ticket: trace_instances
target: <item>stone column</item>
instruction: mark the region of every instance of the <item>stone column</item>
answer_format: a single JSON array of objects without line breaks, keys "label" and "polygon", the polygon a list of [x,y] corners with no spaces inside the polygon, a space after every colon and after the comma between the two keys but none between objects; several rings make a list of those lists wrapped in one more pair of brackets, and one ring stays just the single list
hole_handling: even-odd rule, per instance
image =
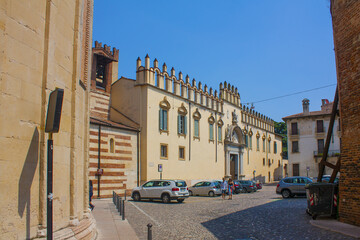
[{"label": "stone column", "polygon": [[228,149],[227,148],[226,146],[225,148],[225,175],[226,177],[230,176],[230,153]]},{"label": "stone column", "polygon": [[240,165],[239,169],[240,169],[239,173],[239,177],[241,174],[242,176],[244,172],[243,165],[243,149],[241,148],[239,152],[239,164],[240,162],[239,166]]}]

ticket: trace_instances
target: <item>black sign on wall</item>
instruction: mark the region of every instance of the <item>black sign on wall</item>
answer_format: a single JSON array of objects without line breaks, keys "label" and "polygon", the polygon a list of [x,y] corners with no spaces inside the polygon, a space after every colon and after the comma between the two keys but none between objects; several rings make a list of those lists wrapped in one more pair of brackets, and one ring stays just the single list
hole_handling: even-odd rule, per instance
[{"label": "black sign on wall", "polygon": [[61,114],[63,98],[64,90],[59,88],[57,88],[53,91],[52,91],[49,97],[49,101],[48,106],[46,121],[45,132],[48,132],[55,133],[59,132]]}]

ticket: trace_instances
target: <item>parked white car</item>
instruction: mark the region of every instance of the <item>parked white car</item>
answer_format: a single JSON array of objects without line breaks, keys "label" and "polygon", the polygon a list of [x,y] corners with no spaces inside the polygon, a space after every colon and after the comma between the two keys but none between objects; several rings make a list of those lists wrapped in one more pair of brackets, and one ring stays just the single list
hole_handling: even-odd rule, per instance
[{"label": "parked white car", "polygon": [[134,201],[139,201],[142,199],[161,199],[163,203],[168,203],[172,200],[176,200],[180,203],[184,201],[185,199],[189,197],[189,194],[186,182],[183,180],[150,180],[142,185],[133,189],[131,195]]}]

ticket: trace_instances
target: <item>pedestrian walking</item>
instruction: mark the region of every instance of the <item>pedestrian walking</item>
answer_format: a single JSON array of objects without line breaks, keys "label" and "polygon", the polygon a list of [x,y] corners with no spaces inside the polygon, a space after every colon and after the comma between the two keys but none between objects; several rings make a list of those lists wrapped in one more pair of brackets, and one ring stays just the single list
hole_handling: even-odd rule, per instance
[{"label": "pedestrian walking", "polygon": [[89,206],[92,212],[92,210],[93,210],[95,206],[92,204],[93,190],[93,185],[92,180],[89,180]]},{"label": "pedestrian walking", "polygon": [[228,186],[229,190],[228,188],[229,194],[229,200],[232,200],[232,198],[234,186],[233,180],[230,178],[228,184]]},{"label": "pedestrian walking", "polygon": [[224,179],[226,178],[221,179],[223,180],[221,183],[222,198],[224,201],[225,197],[226,191],[228,187],[228,184],[226,180]]}]

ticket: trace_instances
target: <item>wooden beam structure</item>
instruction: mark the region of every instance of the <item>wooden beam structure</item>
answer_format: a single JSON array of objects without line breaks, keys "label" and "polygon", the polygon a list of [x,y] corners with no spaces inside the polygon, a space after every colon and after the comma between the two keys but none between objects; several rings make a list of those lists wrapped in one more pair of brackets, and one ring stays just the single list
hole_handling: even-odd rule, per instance
[{"label": "wooden beam structure", "polygon": [[333,130],[335,119],[337,113],[338,99],[338,88],[337,86],[332,108],[332,112],[328,130],[324,151],[322,158],[319,164],[319,172],[318,176],[317,181],[320,182],[322,181],[322,177],[324,172],[325,166],[332,168],[333,170],[329,183],[333,183],[338,172],[339,172],[340,168],[340,157],[339,157],[336,165],[330,164],[332,163],[327,162],[328,150],[329,150],[330,142]]}]

